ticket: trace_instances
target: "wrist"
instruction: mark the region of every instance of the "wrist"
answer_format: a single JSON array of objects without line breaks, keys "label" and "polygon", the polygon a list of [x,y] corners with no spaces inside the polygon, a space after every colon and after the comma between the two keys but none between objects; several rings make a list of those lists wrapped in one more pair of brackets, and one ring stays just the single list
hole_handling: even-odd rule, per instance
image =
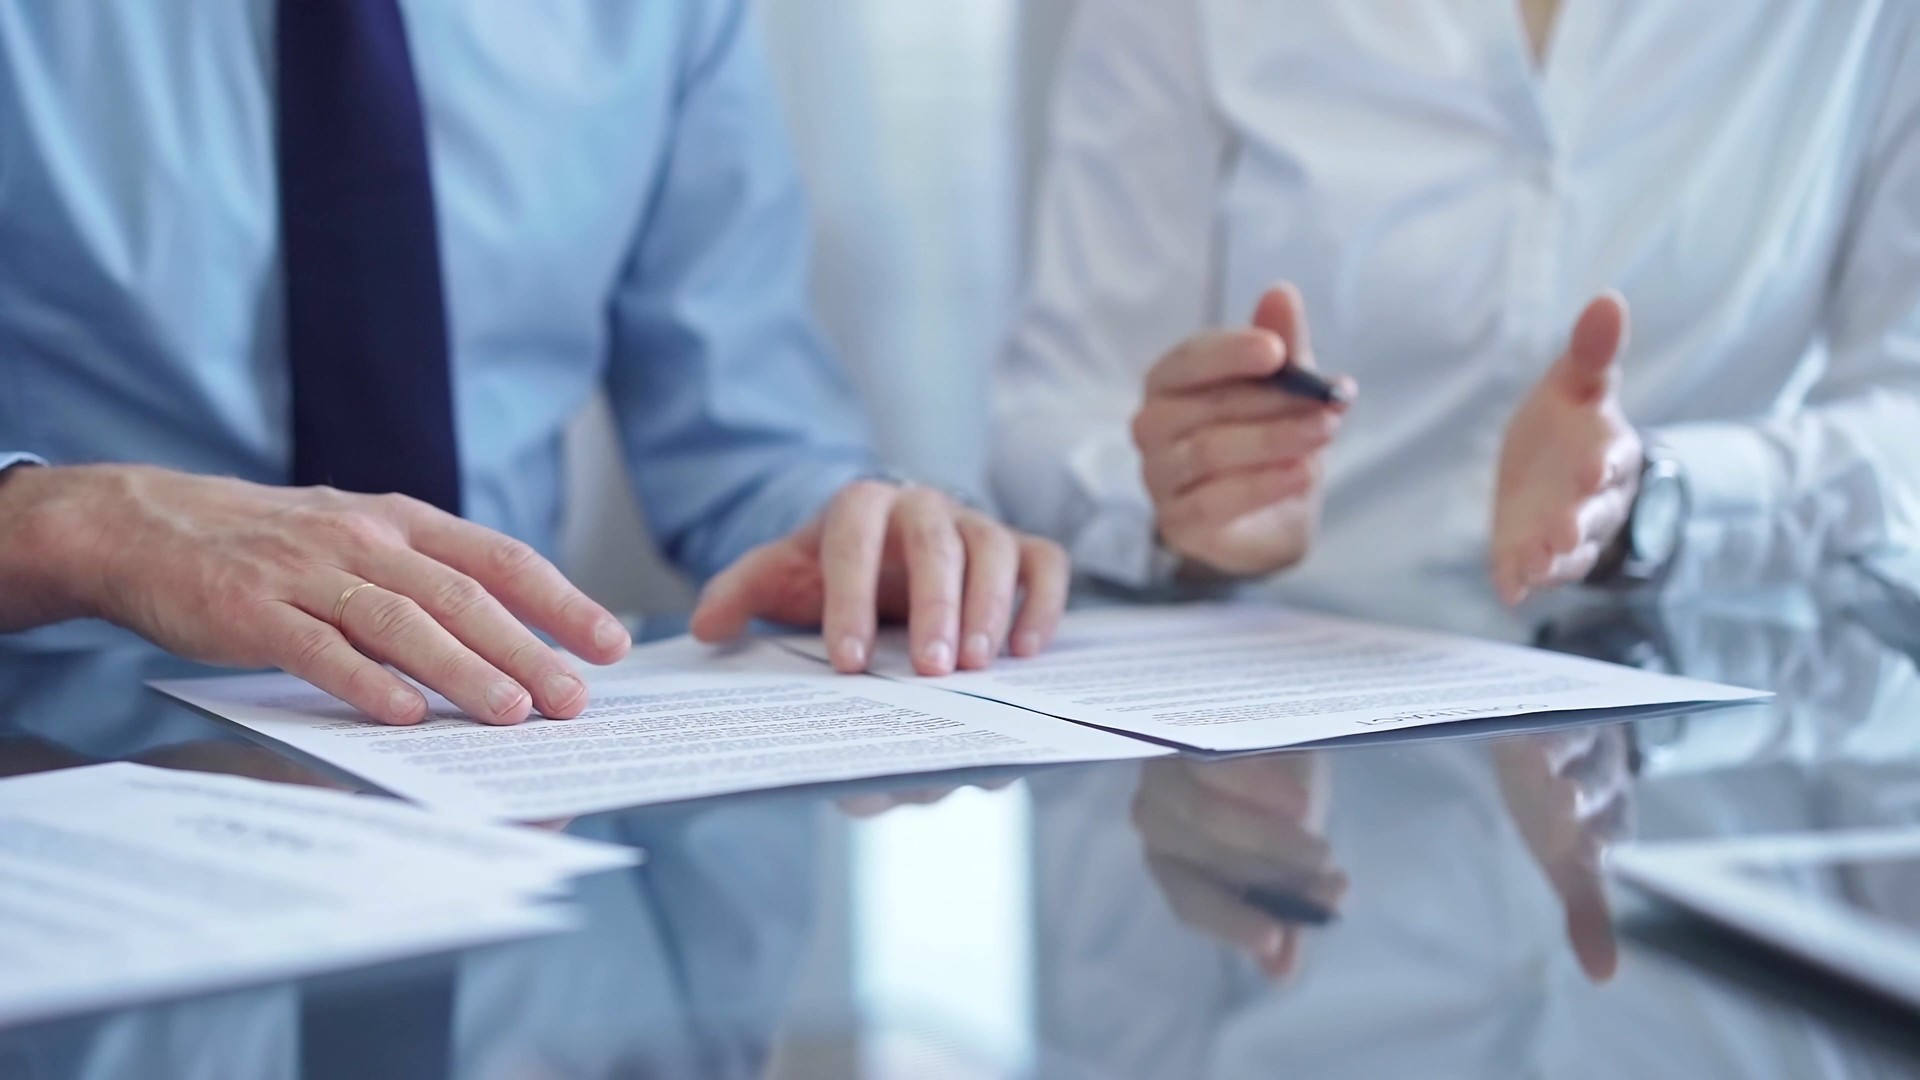
[{"label": "wrist", "polygon": [[57,467],[25,464],[0,471],[0,631],[18,630],[65,620],[99,615],[103,566],[102,550],[107,533],[101,522],[84,510],[87,490],[106,466]]}]

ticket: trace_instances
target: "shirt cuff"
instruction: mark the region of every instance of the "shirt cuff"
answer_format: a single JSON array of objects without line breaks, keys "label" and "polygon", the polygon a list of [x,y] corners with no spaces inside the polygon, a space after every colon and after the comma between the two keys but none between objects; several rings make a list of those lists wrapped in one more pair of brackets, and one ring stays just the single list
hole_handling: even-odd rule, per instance
[{"label": "shirt cuff", "polygon": [[1169,582],[1174,563],[1157,544],[1154,512],[1140,481],[1140,454],[1124,432],[1111,432],[1082,443],[1068,455],[1068,471],[1076,499],[1080,501],[1079,522],[1067,544],[1076,571],[1128,589],[1148,589]]},{"label": "shirt cuff", "polygon": [[10,452],[0,451],[0,474],[4,474],[8,470],[16,466],[25,465],[47,465],[46,461],[38,456],[23,452]]},{"label": "shirt cuff", "polygon": [[1686,473],[1694,521],[1720,521],[1770,514],[1781,477],[1779,459],[1767,437],[1750,425],[1737,423],[1705,422],[1666,427],[1651,433],[1651,441],[1681,465]]},{"label": "shirt cuff", "polygon": [[1767,582],[1793,572],[1779,565],[1783,554],[1772,541],[1771,530],[1760,525],[1775,513],[1785,482],[1784,467],[1773,445],[1761,431],[1750,425],[1730,422],[1702,422],[1663,428],[1648,434],[1651,442],[1680,465],[1686,476],[1691,504],[1689,520],[1678,556],[1665,585],[1670,591],[1683,593]]}]

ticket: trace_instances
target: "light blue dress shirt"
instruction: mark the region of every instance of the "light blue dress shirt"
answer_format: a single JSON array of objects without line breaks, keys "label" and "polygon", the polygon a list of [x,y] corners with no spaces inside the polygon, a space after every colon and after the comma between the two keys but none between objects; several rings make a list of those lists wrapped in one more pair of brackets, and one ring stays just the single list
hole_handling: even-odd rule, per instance
[{"label": "light blue dress shirt", "polygon": [[[556,0],[535,4],[402,0],[427,120],[446,290],[465,505],[470,518],[552,551],[562,511],[562,429],[601,386],[610,391],[635,488],[664,551],[697,577],[804,522],[842,484],[872,467],[864,424],[846,380],[824,350],[808,312],[808,219],[747,0]],[[21,452],[58,464],[126,460],[281,484],[290,474],[289,380],[284,351],[272,101],[273,0],[178,5],[137,0],[0,0],[0,465]]]}]

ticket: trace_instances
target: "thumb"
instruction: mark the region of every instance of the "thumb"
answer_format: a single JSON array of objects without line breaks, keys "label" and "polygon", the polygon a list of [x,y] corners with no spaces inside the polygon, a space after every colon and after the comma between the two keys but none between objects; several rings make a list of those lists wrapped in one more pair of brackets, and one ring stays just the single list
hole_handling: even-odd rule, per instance
[{"label": "thumb", "polygon": [[1289,282],[1282,282],[1262,294],[1252,321],[1254,326],[1276,334],[1285,345],[1287,361],[1304,368],[1313,368],[1312,350],[1304,299],[1296,286]]},{"label": "thumb", "polygon": [[1563,902],[1568,940],[1583,972],[1594,982],[1603,983],[1612,979],[1619,969],[1618,946],[1613,930],[1611,912],[1597,870],[1580,875],[1563,890]]},{"label": "thumb", "polygon": [[1615,375],[1618,358],[1623,354],[1629,337],[1630,321],[1626,299],[1616,291],[1608,290],[1589,303],[1576,323],[1567,351],[1556,366],[1556,373],[1570,390],[1582,397],[1598,396],[1606,391]]}]

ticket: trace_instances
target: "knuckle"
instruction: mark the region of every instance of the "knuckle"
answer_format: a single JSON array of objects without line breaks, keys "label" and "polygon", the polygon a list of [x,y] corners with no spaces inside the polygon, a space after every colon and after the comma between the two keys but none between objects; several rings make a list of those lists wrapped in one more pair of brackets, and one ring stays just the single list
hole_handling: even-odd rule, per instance
[{"label": "knuckle", "polygon": [[517,539],[502,536],[494,540],[488,554],[488,560],[492,569],[504,578],[512,579],[536,570],[544,563],[544,559],[529,545]]},{"label": "knuckle", "polygon": [[489,606],[492,600],[491,594],[474,579],[457,573],[435,588],[432,597],[433,608],[450,618],[461,619],[472,615]]},{"label": "knuckle", "polygon": [[917,614],[923,617],[931,626],[945,626],[957,620],[961,613],[960,605],[957,600],[944,592],[930,592],[917,598],[914,605]]},{"label": "knuckle", "polygon": [[210,582],[208,598],[215,610],[229,612],[241,610],[254,603],[272,598],[271,575],[260,566],[248,560],[236,560],[217,567]]},{"label": "knuckle", "polygon": [[323,663],[335,639],[335,635],[324,625],[316,624],[297,632],[288,643],[289,654],[287,667],[298,672],[311,672]]},{"label": "knuckle", "polygon": [[949,515],[951,507],[948,497],[942,492],[930,487],[916,486],[906,489],[898,498],[903,507],[920,517],[933,518],[941,518]]},{"label": "knuckle", "polygon": [[390,538],[387,529],[383,524],[367,514],[355,509],[334,507],[318,511],[311,516],[307,524],[315,535],[336,546],[352,549],[369,549],[381,546]]},{"label": "knuckle", "polygon": [[1024,557],[1039,570],[1056,570],[1063,569],[1068,565],[1069,559],[1067,551],[1058,543],[1048,538],[1029,536],[1023,542]]},{"label": "knuckle", "polygon": [[368,630],[373,638],[387,640],[399,637],[416,627],[425,616],[421,608],[410,598],[395,594],[388,594],[367,609]]},{"label": "knuckle", "polygon": [[883,505],[894,498],[897,487],[888,481],[870,478],[853,481],[842,488],[831,501],[833,512],[844,513],[856,511],[863,507]]},{"label": "knuckle", "polygon": [[510,670],[526,670],[547,666],[552,657],[552,650],[536,639],[526,638],[511,648],[504,659]]},{"label": "knuckle", "polygon": [[382,700],[383,683],[385,678],[383,669],[371,664],[356,664],[345,676],[343,690],[347,698],[364,702],[378,701]]},{"label": "knuckle", "polygon": [[387,493],[367,497],[374,508],[395,518],[400,518],[412,514],[424,505],[416,499],[399,493]]}]

